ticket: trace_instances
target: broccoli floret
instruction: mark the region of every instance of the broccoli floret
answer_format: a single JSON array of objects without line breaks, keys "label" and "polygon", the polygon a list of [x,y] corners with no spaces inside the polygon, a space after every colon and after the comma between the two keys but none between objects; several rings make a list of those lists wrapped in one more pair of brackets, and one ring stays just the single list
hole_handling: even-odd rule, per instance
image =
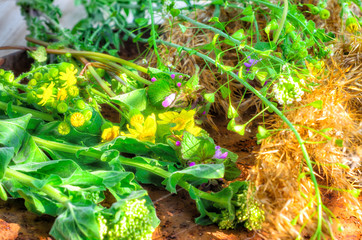
[{"label": "broccoli floret", "polygon": [[151,240],[154,229],[150,215],[150,211],[148,209],[145,204],[145,199],[142,200],[134,199],[125,202],[119,209],[118,207],[115,215],[111,214],[99,214],[98,219],[99,226],[100,230],[101,239],[108,240],[120,240],[124,239],[141,240]]},{"label": "broccoli floret", "polygon": [[220,229],[233,229],[239,224],[243,224],[243,226],[249,230],[256,230],[261,229],[263,223],[265,219],[264,212],[260,207],[258,203],[252,196],[248,196],[248,183],[244,181],[244,185],[240,187],[237,193],[233,196],[232,201],[235,212],[235,215],[231,214],[229,210],[225,210],[221,211],[221,216],[218,220],[218,225]]}]

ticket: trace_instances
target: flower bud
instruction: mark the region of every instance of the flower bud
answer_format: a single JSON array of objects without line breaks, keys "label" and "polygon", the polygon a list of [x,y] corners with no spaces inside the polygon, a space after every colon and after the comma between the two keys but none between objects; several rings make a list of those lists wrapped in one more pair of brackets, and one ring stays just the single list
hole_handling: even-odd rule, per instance
[{"label": "flower bud", "polygon": [[320,13],[320,8],[316,6],[314,6],[310,8],[311,13],[314,15],[316,15]]},{"label": "flower bud", "polygon": [[65,113],[68,109],[68,105],[64,102],[60,102],[57,106],[57,111],[60,113]]},{"label": "flower bud", "polygon": [[33,79],[40,80],[43,78],[43,74],[39,72],[37,72],[33,74],[35,75],[33,77],[35,78]]},{"label": "flower bud", "polygon": [[354,17],[350,17],[346,19],[346,30],[351,33],[355,33],[358,29],[359,28],[357,19]]},{"label": "flower bud", "polygon": [[79,94],[79,90],[77,86],[71,86],[68,88],[68,92],[69,96],[73,97],[77,97]]},{"label": "flower bud", "polygon": [[82,110],[86,108],[86,104],[82,99],[78,99],[80,100],[77,100],[76,105],[78,109]]},{"label": "flower bud", "polygon": [[70,127],[68,123],[66,122],[61,122],[58,126],[58,130],[59,134],[64,135],[70,134],[69,133],[70,131]]},{"label": "flower bud", "polygon": [[72,114],[70,118],[71,125],[75,127],[79,127],[83,126],[85,122],[85,118],[83,114],[79,112],[76,112]]},{"label": "flower bud", "polygon": [[6,72],[4,75],[5,82],[6,80],[8,83],[12,83],[13,82],[15,77],[14,74],[15,73],[10,72]]},{"label": "flower bud", "polygon": [[329,18],[330,16],[330,12],[326,9],[322,9],[319,13],[320,18],[323,20],[325,20]]}]

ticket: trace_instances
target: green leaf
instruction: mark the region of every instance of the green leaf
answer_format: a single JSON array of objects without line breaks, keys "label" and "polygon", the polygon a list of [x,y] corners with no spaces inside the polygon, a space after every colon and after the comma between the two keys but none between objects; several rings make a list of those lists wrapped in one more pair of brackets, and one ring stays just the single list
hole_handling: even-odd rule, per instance
[{"label": "green leaf", "polygon": [[26,134],[26,129],[28,124],[31,117],[31,116],[32,115],[28,114],[21,117],[13,119],[0,120],[0,146],[9,147],[13,147],[15,152],[16,154],[19,150]]},{"label": "green leaf", "polygon": [[228,111],[227,113],[227,117],[230,119],[238,117],[239,115],[236,109],[230,104],[229,105]]},{"label": "green leaf", "polygon": [[261,140],[266,138],[270,136],[271,135],[269,131],[263,127],[259,125],[258,128],[258,133],[256,135],[258,142],[262,141]]},{"label": "green leaf", "polygon": [[173,17],[177,17],[180,13],[180,10],[175,8],[173,8],[173,10],[172,8],[170,12]]},{"label": "green leaf", "polygon": [[181,151],[183,159],[190,159],[194,156],[196,155],[199,150],[201,142],[201,139],[199,139],[194,136],[190,133],[188,132],[184,132],[183,141],[182,139],[181,146]]},{"label": "green leaf", "polygon": [[195,74],[187,81],[186,86],[190,88],[191,89],[195,90],[198,87],[199,83],[199,71],[200,69],[197,64],[195,67]]},{"label": "green leaf", "polygon": [[[138,18],[134,20],[137,25],[140,26],[146,25],[148,23],[148,19],[144,18]],[[115,36],[117,36],[116,34]]]},{"label": "green leaf", "polygon": [[1,183],[0,181],[0,199],[4,200],[2,201],[7,201],[8,197],[6,192],[2,184]]},{"label": "green leaf", "polygon": [[245,134],[245,129],[247,125],[248,124],[245,124],[241,125],[236,125],[233,127],[233,131],[237,133],[242,136]]},{"label": "green leaf", "polygon": [[313,107],[318,109],[322,109],[323,107],[323,101],[321,100],[317,100],[313,102],[309,104],[307,104]]},{"label": "green leaf", "polygon": [[161,106],[162,102],[163,100],[164,102],[165,98],[171,94],[171,91],[170,84],[165,80],[160,79],[155,82],[148,87],[148,97],[152,105],[157,106]]},{"label": "green leaf", "polygon": [[181,24],[178,24],[182,33],[185,33],[187,29],[187,27]]},{"label": "green leaf", "polygon": [[253,14],[253,10],[251,5],[248,5],[242,12],[243,15],[249,16]]},{"label": "green leaf", "polygon": [[223,164],[198,164],[193,166],[192,166],[176,172],[173,172],[170,177],[166,180],[166,189],[172,193],[176,193],[176,186],[180,180],[187,180],[192,179],[190,180],[201,179],[214,179],[223,178],[225,169]]},{"label": "green leaf", "polygon": [[94,204],[88,203],[88,205],[82,206],[77,206],[69,203],[67,209],[57,217],[54,223],[50,232],[50,235],[59,240],[68,240],[71,235],[71,240],[96,239],[100,239],[99,228],[95,214],[96,213]]},{"label": "green leaf", "polygon": [[4,175],[8,165],[14,155],[14,148],[12,147],[4,147],[0,148],[0,160],[1,158],[0,165],[0,180],[2,179]]},{"label": "green leaf", "polygon": [[[224,161],[225,171],[224,179],[228,181],[231,181],[239,177],[241,173],[241,170],[237,167],[236,163],[231,160],[227,159],[229,160]],[[228,155],[229,157],[230,153],[230,151]]]},{"label": "green leaf", "polygon": [[116,96],[110,99],[113,99],[111,100],[118,104],[122,104],[128,107],[128,109],[132,109],[135,108],[141,111],[145,110],[146,109],[147,101],[146,90],[144,89],[136,89],[138,90],[131,91],[131,92]]},{"label": "green leaf", "polygon": [[205,92],[204,97],[208,102],[213,103],[215,102],[215,93],[206,93]]},{"label": "green leaf", "polygon": [[220,91],[223,98],[225,99],[230,96],[231,92],[231,91],[228,87],[222,86],[221,85]]},{"label": "green leaf", "polygon": [[343,139],[336,139],[335,142],[336,145],[340,147],[343,147]]},{"label": "green leaf", "polygon": [[29,52],[29,55],[36,61],[41,63],[46,61],[47,59],[47,54],[45,48],[46,47],[41,46],[39,47],[34,51]]}]

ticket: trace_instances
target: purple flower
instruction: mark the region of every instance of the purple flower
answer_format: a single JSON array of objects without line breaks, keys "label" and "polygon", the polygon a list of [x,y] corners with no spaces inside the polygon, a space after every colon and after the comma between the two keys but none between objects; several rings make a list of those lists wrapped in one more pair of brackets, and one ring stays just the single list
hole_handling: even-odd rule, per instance
[{"label": "purple flower", "polygon": [[248,68],[249,68],[258,63],[259,61],[260,60],[252,59],[250,57],[249,55],[248,58],[249,60],[243,64]]},{"label": "purple flower", "polygon": [[151,80],[151,82],[154,82],[158,80],[154,77],[152,77]]},{"label": "purple flower", "polygon": [[220,149],[222,148],[220,146],[216,146],[215,149],[216,150],[214,155],[213,158],[216,159],[223,159],[227,158],[228,154],[228,152],[222,153]]},{"label": "purple flower", "polygon": [[179,87],[181,87],[181,82],[178,82],[177,85]]},{"label": "purple flower", "polygon": [[182,75],[179,75],[180,80],[182,77]]},{"label": "purple flower", "polygon": [[202,111],[204,112],[201,114],[206,115],[206,111]]},{"label": "purple flower", "polygon": [[166,107],[170,106],[175,99],[176,97],[176,93],[173,93],[171,94],[165,98],[166,99],[162,102],[162,106],[166,108]]},{"label": "purple flower", "polygon": [[171,74],[171,78],[174,79],[175,78],[175,74]]},{"label": "purple flower", "polygon": [[190,162],[189,165],[191,167],[196,165],[196,163],[194,162]]},{"label": "purple flower", "polygon": [[181,144],[181,142],[180,141],[176,141],[175,145],[178,146],[182,145]]}]

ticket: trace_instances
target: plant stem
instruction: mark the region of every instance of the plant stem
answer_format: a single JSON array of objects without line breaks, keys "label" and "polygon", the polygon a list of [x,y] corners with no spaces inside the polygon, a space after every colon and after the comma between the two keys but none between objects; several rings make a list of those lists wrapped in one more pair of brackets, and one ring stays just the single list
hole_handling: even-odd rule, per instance
[{"label": "plant stem", "polygon": [[153,10],[152,4],[152,0],[148,0],[149,13],[151,17],[151,36],[155,54],[156,54],[158,60],[159,62],[160,58],[159,54],[157,50],[156,38],[155,34],[156,36],[155,28]]},{"label": "plant stem", "polygon": [[102,78],[98,75],[94,68],[90,65],[89,64],[88,68],[90,72],[96,80],[97,82],[104,91],[111,97],[115,97],[116,95],[106,84]]},{"label": "plant stem", "polygon": [[65,144],[47,140],[34,136],[32,136],[33,140],[38,144],[45,147],[55,150],[68,153],[77,154],[78,151],[80,151],[79,155],[81,155],[95,158],[100,159],[100,158],[102,154],[100,151],[94,152],[87,152],[88,148],[83,147],[76,145]]},{"label": "plant stem", "polygon": [[[42,119],[46,121],[54,121],[54,119],[52,115],[48,114],[35,110],[27,108],[14,105],[12,105],[12,109],[17,112],[24,114],[28,114],[29,113],[33,115],[31,116]],[[0,100],[0,109],[5,110],[7,110],[8,104],[9,103],[1,102]]]},{"label": "plant stem", "polygon": [[[38,179],[35,178],[30,176],[9,168],[7,168],[5,172],[5,177],[12,179],[14,179],[30,187],[37,188],[33,184],[34,181]],[[55,188],[48,184],[46,184],[42,188],[38,189],[43,192],[53,199],[59,202],[60,203],[65,204],[69,201],[68,197]]]},{"label": "plant stem", "polygon": [[125,68],[115,63],[108,60],[105,60],[101,58],[95,57],[92,58],[92,59],[103,63],[108,65],[111,66],[119,71],[120,71],[124,73],[130,77],[144,84],[149,85],[152,83],[152,82],[140,76]]},{"label": "plant stem", "polygon": [[273,40],[274,44],[275,43],[276,45],[278,40],[285,23],[286,18],[288,13],[288,0],[284,0],[284,8],[281,20],[280,20],[278,29],[277,30],[275,36]]}]

